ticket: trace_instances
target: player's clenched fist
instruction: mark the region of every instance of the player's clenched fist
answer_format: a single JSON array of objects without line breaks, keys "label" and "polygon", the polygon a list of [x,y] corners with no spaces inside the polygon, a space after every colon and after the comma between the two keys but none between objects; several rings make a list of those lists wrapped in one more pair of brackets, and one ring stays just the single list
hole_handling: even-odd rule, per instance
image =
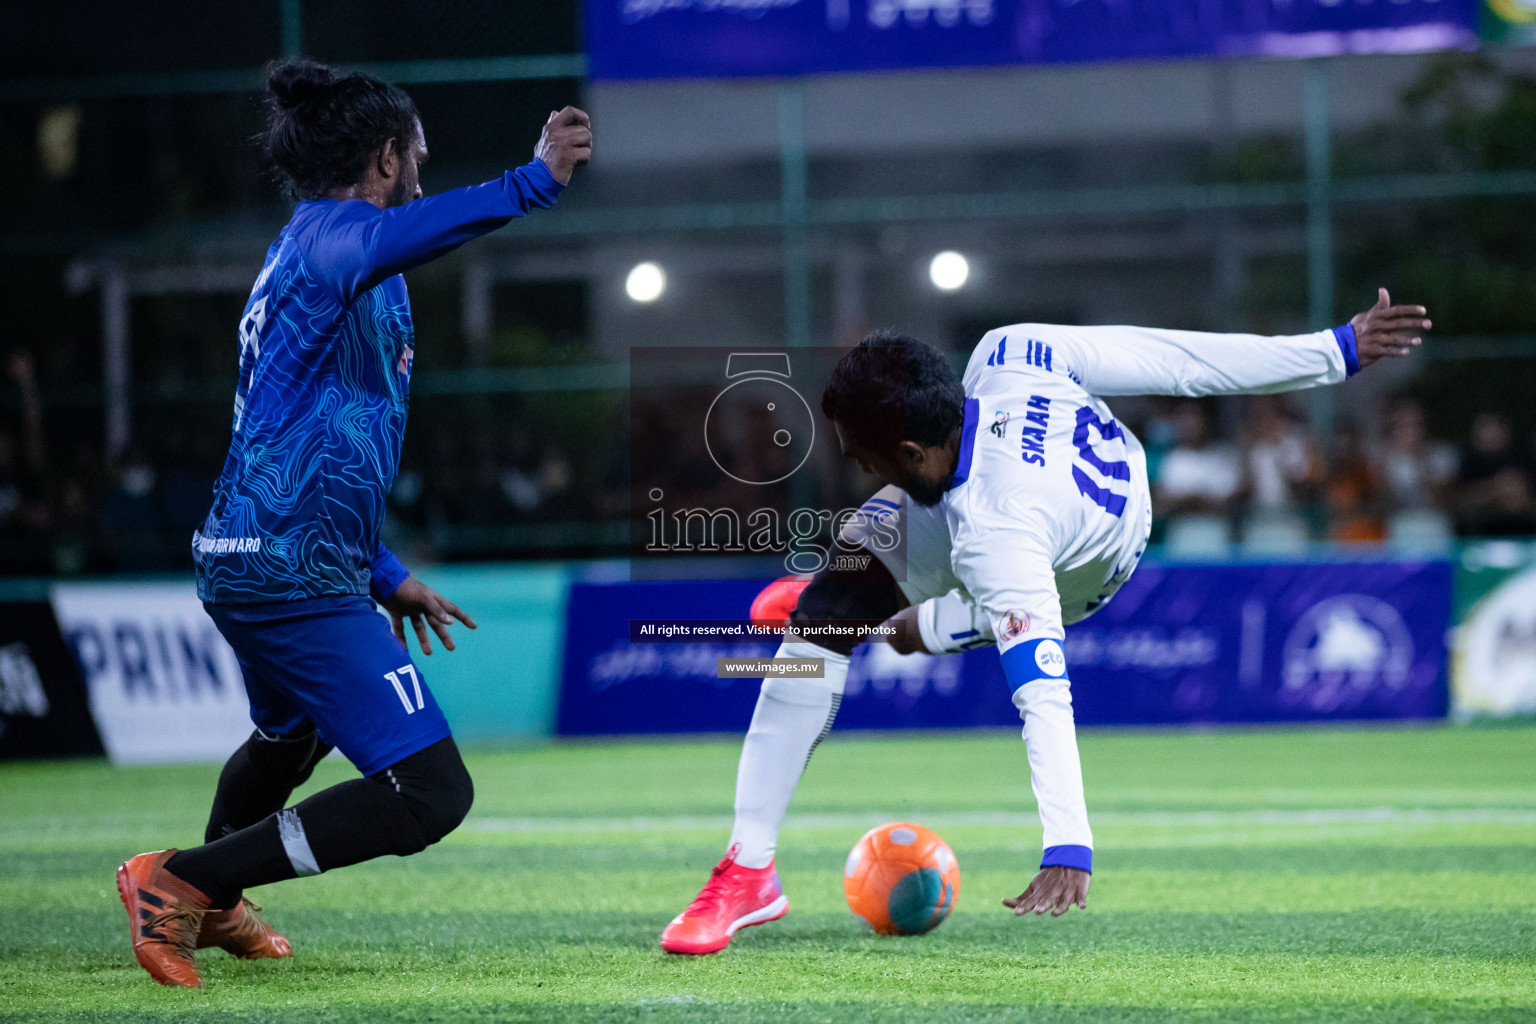
[{"label": "player's clenched fist", "polygon": [[555,178],[563,184],[569,184],[575,167],[586,165],[590,159],[592,146],[592,135],[589,115],[577,108],[568,106],[558,111],[552,112],[544,127],[534,155],[546,164]]},{"label": "player's clenched fist", "polygon": [[1421,333],[1431,328],[1431,321],[1426,318],[1427,310],[1422,306],[1392,306],[1386,288],[1379,288],[1377,303],[1371,308],[1353,317],[1350,322],[1355,334],[1358,361],[1361,369],[1386,356],[1396,357],[1407,355],[1412,348],[1422,343]]}]

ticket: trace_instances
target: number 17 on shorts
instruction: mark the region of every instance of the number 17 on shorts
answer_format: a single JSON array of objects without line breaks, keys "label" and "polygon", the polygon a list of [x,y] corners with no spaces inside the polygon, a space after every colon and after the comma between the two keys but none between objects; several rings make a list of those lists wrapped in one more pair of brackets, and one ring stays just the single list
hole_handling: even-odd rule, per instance
[{"label": "number 17 on shorts", "polygon": [[[391,683],[407,714],[412,714],[425,707],[420,681],[414,665],[408,663],[395,670],[385,673],[385,678]],[[402,680],[401,676],[408,677],[414,694],[414,703]]]}]

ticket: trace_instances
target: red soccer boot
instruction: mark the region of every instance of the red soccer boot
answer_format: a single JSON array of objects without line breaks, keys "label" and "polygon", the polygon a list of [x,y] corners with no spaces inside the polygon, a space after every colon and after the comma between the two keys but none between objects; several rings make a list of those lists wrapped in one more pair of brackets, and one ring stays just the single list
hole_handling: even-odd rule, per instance
[{"label": "red soccer boot", "polygon": [[737,849],[733,848],[713,870],[711,878],[694,901],[666,927],[660,943],[666,952],[697,955],[714,953],[726,947],[735,933],[741,928],[778,919],[786,914],[789,906],[772,862],[764,868],[747,868],[736,864]]}]

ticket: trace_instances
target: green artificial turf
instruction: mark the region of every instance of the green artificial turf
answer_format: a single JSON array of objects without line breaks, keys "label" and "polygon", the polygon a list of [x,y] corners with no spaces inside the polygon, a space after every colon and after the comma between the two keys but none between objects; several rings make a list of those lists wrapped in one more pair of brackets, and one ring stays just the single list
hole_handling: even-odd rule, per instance
[{"label": "green artificial turf", "polygon": [[[1040,846],[1018,734],[835,736],[816,753],[781,841],[779,867],[793,907],[786,919],[743,932],[723,955],[694,959],[662,955],[657,935],[704,881],[727,836],[737,741],[568,744],[470,755],[478,790],[475,811],[460,831],[418,858],[385,860],[252,893],[297,949],[292,961],[239,962],[215,951],[200,955],[203,991],[160,989],[134,963],[111,875],[120,860],[142,850],[197,842],[217,768],[114,768],[95,763],[0,766],[0,1019],[38,1021],[1034,1021],[1536,1021],[1536,728],[1132,733],[1086,731],[1080,743],[1099,850],[1089,908],[1057,920],[1013,917],[997,904],[1031,878]],[[930,823],[952,844],[964,873],[957,908],[946,924],[924,937],[876,938],[845,910],[839,872],[848,848],[868,826],[897,817]],[[330,761],[309,788],[348,776],[346,764]]]}]

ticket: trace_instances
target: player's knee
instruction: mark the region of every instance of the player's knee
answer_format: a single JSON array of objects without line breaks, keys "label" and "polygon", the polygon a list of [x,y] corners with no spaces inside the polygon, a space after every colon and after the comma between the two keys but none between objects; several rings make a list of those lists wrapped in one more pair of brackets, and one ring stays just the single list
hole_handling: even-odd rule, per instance
[{"label": "player's knee", "polygon": [[903,655],[926,652],[918,620],[920,606],[912,605],[897,612],[890,621],[895,631],[888,641],[895,652]]},{"label": "player's knee", "polygon": [[246,740],[243,750],[252,766],[289,787],[297,787],[307,781],[318,763],[332,748],[320,740],[312,724],[308,729],[285,737],[267,735],[258,729]]},{"label": "player's knee", "polygon": [[462,823],[473,803],[473,782],[452,738],[447,738],[404,759],[374,777],[394,786],[419,826],[423,848],[439,841]]},{"label": "player's knee", "polygon": [[[840,654],[850,654],[867,631],[879,625],[900,609],[899,589],[889,571],[876,559],[870,558],[864,569],[856,571],[824,571],[818,574],[801,594],[791,620],[811,642]],[[856,634],[827,634],[816,631],[818,627],[832,624],[859,629]]]},{"label": "player's knee", "polygon": [[830,708],[837,697],[839,702],[843,691],[841,685],[834,689],[825,678],[816,679],[769,676],[764,679],[759,693],[769,701],[785,704],[811,707]]},{"label": "player's knee", "polygon": [[418,812],[418,819],[421,823],[429,844],[435,843],[456,829],[467,816],[473,804],[474,792],[472,779],[462,760],[456,760],[454,769],[441,779],[432,801]]}]

